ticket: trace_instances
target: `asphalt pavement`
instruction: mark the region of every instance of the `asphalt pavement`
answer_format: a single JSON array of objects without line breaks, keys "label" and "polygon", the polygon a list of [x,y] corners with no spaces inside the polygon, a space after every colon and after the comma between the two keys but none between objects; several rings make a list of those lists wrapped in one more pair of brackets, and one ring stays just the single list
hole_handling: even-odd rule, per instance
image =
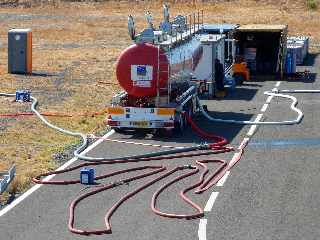
[{"label": "asphalt pavement", "polygon": [[[111,219],[112,234],[99,236],[79,236],[69,232],[67,227],[69,203],[84,190],[84,185],[52,186],[42,186],[10,211],[0,218],[0,239],[24,240],[45,239],[162,239],[182,239],[187,240],[202,239],[239,239],[243,240],[270,239],[298,239],[311,240],[320,239],[320,194],[319,189],[320,177],[319,173],[320,137],[320,94],[295,94],[299,101],[298,107],[304,112],[305,116],[301,124],[293,126],[259,126],[252,137],[241,160],[231,171],[223,186],[216,186],[201,195],[189,194],[195,202],[204,207],[213,192],[219,192],[211,208],[202,219],[185,220],[169,219],[155,215],[149,207],[153,193],[163,184],[177,176],[175,175],[162,180],[132,198],[120,207]],[[262,92],[275,88],[277,81],[248,82],[238,88],[226,98],[219,100],[203,100],[211,114],[221,118],[229,118],[241,120],[254,120],[260,112],[267,98]],[[86,229],[103,227],[105,212],[121,197],[153,177],[149,177],[98,194],[83,201],[76,210],[76,226]],[[194,134],[190,128],[184,134],[170,138],[164,137],[160,138],[147,134],[114,134],[110,138],[129,141],[176,146],[188,146],[205,141]],[[251,126],[228,125],[209,122],[199,115],[195,120],[199,126],[209,132],[224,136],[230,141],[230,146],[237,147],[247,135]],[[196,177],[192,177],[172,186],[159,196],[159,209],[175,213],[193,213],[191,209],[179,197],[179,191],[194,181]],[[117,156],[137,154],[160,150],[155,147],[107,142],[103,142],[88,153],[92,156]],[[291,101],[273,98],[264,114],[264,121],[280,121],[296,118],[289,108]],[[163,165],[171,168],[175,166],[193,163],[197,159],[208,159],[219,158],[230,161],[234,153],[226,153],[217,155],[177,159],[160,162],[149,162],[148,165]],[[282,81],[278,87],[280,89],[320,89],[320,77],[312,79]],[[131,167],[144,165],[147,163],[132,163],[95,167],[98,174]],[[79,170],[57,176],[53,179],[79,179]],[[319,72],[320,57],[316,57],[312,72]],[[103,183],[117,180],[116,176],[98,183]],[[81,163],[77,160],[73,165]],[[201,220],[207,224],[200,224]]]}]

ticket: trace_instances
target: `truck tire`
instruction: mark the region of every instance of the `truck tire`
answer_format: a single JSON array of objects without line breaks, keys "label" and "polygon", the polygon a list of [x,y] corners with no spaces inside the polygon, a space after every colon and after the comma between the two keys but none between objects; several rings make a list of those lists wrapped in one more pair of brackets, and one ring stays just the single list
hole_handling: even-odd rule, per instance
[{"label": "truck tire", "polygon": [[172,137],[173,133],[173,129],[166,129],[160,128],[162,129],[156,129],[155,132],[155,136],[163,138],[163,137],[168,138]]},{"label": "truck tire", "polygon": [[187,117],[186,115],[185,118],[185,124],[186,128],[190,125],[188,121],[187,116],[189,117],[192,118],[194,113],[193,112],[193,106],[191,102],[188,106],[187,111],[186,109]]},{"label": "truck tire", "polygon": [[178,117],[177,121],[175,121],[174,125],[174,129],[175,133],[179,133],[180,134],[184,131],[185,127],[185,117],[181,114],[179,114]]}]

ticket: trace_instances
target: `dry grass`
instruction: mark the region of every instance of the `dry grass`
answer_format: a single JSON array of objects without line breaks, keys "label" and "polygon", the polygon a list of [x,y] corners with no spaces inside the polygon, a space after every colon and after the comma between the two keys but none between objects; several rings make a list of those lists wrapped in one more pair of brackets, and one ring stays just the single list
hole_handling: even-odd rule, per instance
[{"label": "dry grass", "polygon": [[[57,4],[40,5],[30,8],[21,7],[9,8],[0,8],[1,25],[0,34],[0,42],[5,44],[0,50],[0,58],[1,92],[13,92],[17,89],[31,89],[40,102],[40,111],[59,111],[71,113],[95,112],[103,110],[108,103],[111,97],[118,89],[114,75],[114,64],[121,50],[130,44],[126,24],[127,15],[132,14],[135,18],[138,29],[145,27],[144,10],[151,10],[154,16],[155,22],[159,22],[162,16],[161,3],[157,1],[147,1],[134,3],[120,2],[85,3],[67,3],[62,1]],[[30,179],[38,173],[56,168],[58,164],[52,157],[54,153],[64,151],[65,147],[75,143],[76,139],[60,134],[44,126],[34,117],[14,119],[0,119],[0,170],[7,169],[13,161],[17,164],[17,176],[15,181],[11,186],[10,192],[22,192],[30,183]],[[171,15],[191,13],[194,9],[205,9],[205,22],[218,23],[276,23],[289,24],[290,34],[301,34],[310,36],[314,42],[320,42],[320,32],[318,28],[319,10],[313,11],[307,9],[304,1],[242,1],[214,1],[203,3],[195,1],[171,4]],[[6,45],[7,31],[11,28],[25,28],[30,26],[33,30],[34,51],[33,58],[33,70],[51,73],[60,75],[51,77],[21,76],[7,74],[7,52]],[[102,123],[102,117],[74,117],[70,119],[50,118],[52,122],[68,129],[80,131],[85,133],[100,132],[105,128]],[[13,113],[19,111],[28,111],[30,104],[13,103],[11,99],[0,98],[0,113]],[[9,121],[10,126],[1,126]],[[98,82],[106,82],[112,84],[102,84]]]}]

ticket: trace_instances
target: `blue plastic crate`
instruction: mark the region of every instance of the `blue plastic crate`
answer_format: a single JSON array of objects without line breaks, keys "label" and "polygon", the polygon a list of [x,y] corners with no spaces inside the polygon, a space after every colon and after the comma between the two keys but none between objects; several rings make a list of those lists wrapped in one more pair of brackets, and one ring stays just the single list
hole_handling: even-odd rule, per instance
[{"label": "blue plastic crate", "polygon": [[90,185],[94,184],[94,178],[95,172],[93,168],[84,168],[80,170],[80,183],[83,184]]}]

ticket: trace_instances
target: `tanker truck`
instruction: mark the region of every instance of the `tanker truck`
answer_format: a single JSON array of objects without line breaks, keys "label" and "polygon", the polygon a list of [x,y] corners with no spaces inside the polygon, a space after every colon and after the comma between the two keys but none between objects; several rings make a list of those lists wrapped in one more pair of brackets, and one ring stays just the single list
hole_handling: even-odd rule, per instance
[{"label": "tanker truck", "polygon": [[111,106],[107,108],[106,124],[116,131],[119,132],[129,129],[141,130],[151,130],[157,132],[170,132],[173,130],[180,132],[184,130],[187,126],[186,114],[190,116],[197,112],[198,108],[196,102],[197,95],[201,87],[201,82],[195,80],[195,73],[200,62],[203,62],[204,50],[200,40],[201,36],[201,27],[203,24],[203,12],[198,12],[188,16],[179,15],[175,17],[170,22],[168,7],[164,5],[163,13],[164,19],[159,28],[155,28],[153,23],[151,14],[147,11],[146,18],[148,23],[148,27],[138,34],[135,33],[134,21],[132,16],[128,16],[128,28],[133,44],[123,51],[118,58],[116,65],[116,76],[119,84],[124,90],[113,96]]}]

